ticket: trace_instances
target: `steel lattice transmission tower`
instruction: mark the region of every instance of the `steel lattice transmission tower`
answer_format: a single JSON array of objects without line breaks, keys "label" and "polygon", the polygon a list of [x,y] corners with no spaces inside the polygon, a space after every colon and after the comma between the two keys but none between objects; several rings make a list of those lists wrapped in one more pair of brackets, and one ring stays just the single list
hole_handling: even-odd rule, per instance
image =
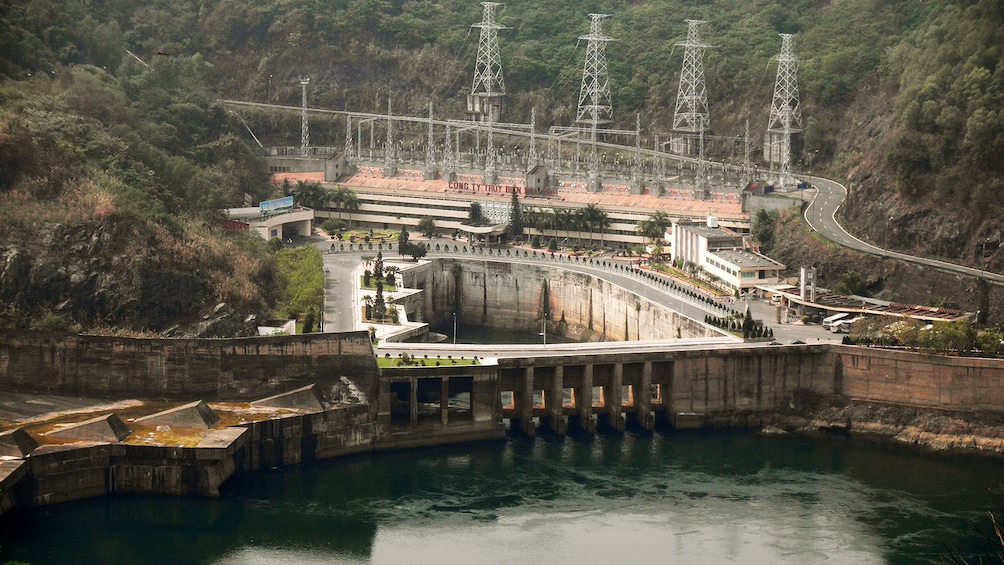
[{"label": "steel lattice transmission tower", "polygon": [[307,156],[308,152],[309,140],[308,115],[307,98],[307,86],[310,81],[309,77],[307,78],[302,78],[300,82],[302,89],[302,100],[301,123],[301,152],[302,156]]},{"label": "steel lattice transmission tower", "polygon": [[599,125],[605,125],[611,123],[613,118],[611,97],[609,84],[607,62],[605,52],[606,44],[614,39],[604,35],[602,31],[602,21],[611,16],[607,14],[589,14],[591,21],[589,34],[581,36],[577,39],[587,41],[587,45],[578,105],[576,121],[581,124],[590,125],[595,129]]},{"label": "steel lattice transmission tower", "polygon": [[781,52],[777,59],[778,65],[775,87],[764,145],[764,159],[772,166],[777,165],[781,188],[791,188],[791,156],[792,134],[801,132],[801,117],[797,79],[798,60],[793,53],[792,42],[793,34],[779,34],[782,39]]},{"label": "steel lattice transmission tower", "polygon": [[591,22],[589,34],[580,36],[578,40],[587,40],[587,46],[576,119],[577,123],[587,125],[591,131],[591,149],[589,159],[589,184],[592,191],[599,191],[598,164],[596,143],[598,126],[609,126],[612,122],[612,107],[605,51],[606,43],[613,39],[602,34],[602,22],[609,14],[589,14]]},{"label": "steel lattice transmission tower", "polygon": [[471,92],[468,97],[467,108],[468,119],[475,121],[488,121],[499,122],[504,114],[506,95],[498,41],[498,31],[508,28],[495,22],[497,8],[504,6],[504,3],[492,2],[481,2],[483,8],[483,18],[481,22],[470,27],[480,29],[480,39]]},{"label": "steel lattice transmission tower", "polygon": [[694,138],[710,129],[710,123],[703,62],[704,51],[710,46],[700,41],[700,27],[707,22],[700,20],[685,20],[688,25],[687,39],[675,45],[685,47],[673,124],[674,135],[671,144],[671,151],[682,154],[691,154],[695,153]]}]

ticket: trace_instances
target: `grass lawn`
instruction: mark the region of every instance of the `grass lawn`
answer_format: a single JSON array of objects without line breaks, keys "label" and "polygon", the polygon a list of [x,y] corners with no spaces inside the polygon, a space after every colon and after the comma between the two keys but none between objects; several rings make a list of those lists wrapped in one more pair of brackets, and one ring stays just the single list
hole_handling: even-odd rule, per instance
[{"label": "grass lawn", "polygon": [[679,278],[684,280],[707,291],[716,295],[722,295],[724,291],[691,276],[685,272],[665,264],[654,265],[650,264],[650,269],[658,272]]},{"label": "grass lawn", "polygon": [[[359,285],[360,289],[375,290],[376,288],[376,282],[377,278],[372,276],[370,280],[371,284],[368,286],[364,284],[364,276],[360,276]],[[386,283],[386,279],[382,279],[383,281],[383,290],[386,292],[393,292],[397,290],[396,285]]]},{"label": "grass lawn", "polygon": [[438,361],[439,366],[466,366],[479,365],[480,361],[474,357],[468,358],[455,358],[443,357],[439,358],[431,357],[427,359],[423,357],[413,357],[410,363],[404,363],[402,358],[398,357],[388,357],[386,355],[377,357],[378,367],[383,368],[408,367],[435,367]]}]

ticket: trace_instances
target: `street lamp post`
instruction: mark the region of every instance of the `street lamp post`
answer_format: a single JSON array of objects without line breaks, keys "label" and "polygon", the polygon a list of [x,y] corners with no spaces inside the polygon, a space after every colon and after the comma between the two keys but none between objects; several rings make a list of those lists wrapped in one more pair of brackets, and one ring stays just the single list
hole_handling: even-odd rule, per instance
[{"label": "street lamp post", "polygon": [[540,328],[542,331],[539,333],[544,336],[544,345],[547,345],[547,312],[544,312],[544,316],[540,320]]},{"label": "street lamp post", "polygon": [[542,330],[541,334],[543,338],[543,345],[546,346],[546,321],[547,313],[545,310],[542,315]]},{"label": "street lamp post", "polygon": [[457,334],[457,315],[455,311],[453,314],[453,343],[454,347],[456,346]]}]

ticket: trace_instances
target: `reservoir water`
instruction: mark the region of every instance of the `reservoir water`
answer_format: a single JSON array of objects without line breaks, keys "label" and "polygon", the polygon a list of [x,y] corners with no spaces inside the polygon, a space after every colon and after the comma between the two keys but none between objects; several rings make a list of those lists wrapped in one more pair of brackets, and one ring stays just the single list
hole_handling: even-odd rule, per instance
[{"label": "reservoir water", "polygon": [[773,435],[732,432],[665,433],[567,438],[541,437],[359,456],[240,475],[228,481],[219,499],[184,499],[117,495],[18,512],[0,519],[0,562],[11,559],[34,563],[242,563],[645,563],[926,563],[947,560],[949,543],[970,558],[992,549],[972,526],[991,531],[986,511],[1004,512],[1004,462],[998,457],[927,452],[883,440],[860,437]]}]

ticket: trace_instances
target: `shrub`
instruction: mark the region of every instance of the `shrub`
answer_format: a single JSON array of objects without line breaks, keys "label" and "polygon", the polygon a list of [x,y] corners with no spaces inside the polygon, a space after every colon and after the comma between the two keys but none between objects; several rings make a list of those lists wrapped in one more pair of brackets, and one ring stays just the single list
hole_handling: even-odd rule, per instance
[{"label": "shrub", "polygon": [[321,223],[321,227],[326,233],[333,234],[339,231],[344,228],[344,222],[337,221],[337,219],[330,218]]}]

